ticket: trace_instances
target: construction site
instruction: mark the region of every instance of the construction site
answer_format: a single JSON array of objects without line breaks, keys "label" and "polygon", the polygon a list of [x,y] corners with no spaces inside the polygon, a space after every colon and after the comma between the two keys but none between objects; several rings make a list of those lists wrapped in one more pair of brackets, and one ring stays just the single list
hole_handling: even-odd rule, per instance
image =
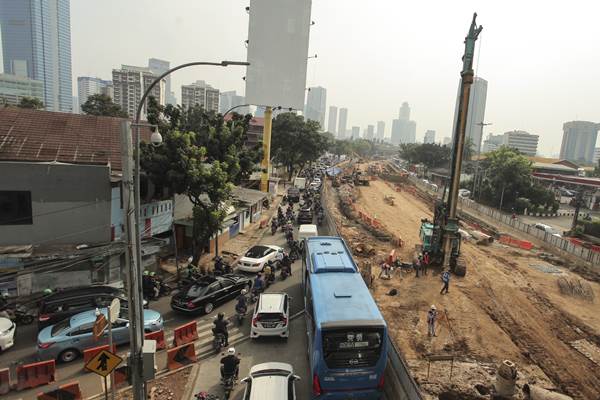
[{"label": "construction site", "polygon": [[[401,349],[425,397],[429,399],[466,399],[497,398],[580,399],[600,399],[600,315],[594,293],[600,293],[600,272],[577,260],[567,258],[529,237],[484,217],[458,210],[461,257],[466,266],[466,273],[452,273],[447,294],[440,294],[442,268],[434,265],[417,277],[411,264],[421,244],[420,228],[424,219],[433,220],[435,198],[415,186],[408,176],[390,162],[361,160],[345,163],[340,174],[327,184],[325,196],[329,211],[339,233],[350,246],[372,293],[385,317],[395,344]],[[438,316],[435,336],[428,336],[427,313],[432,305],[436,305]],[[389,277],[382,275],[381,266],[385,262],[394,266]]]}]

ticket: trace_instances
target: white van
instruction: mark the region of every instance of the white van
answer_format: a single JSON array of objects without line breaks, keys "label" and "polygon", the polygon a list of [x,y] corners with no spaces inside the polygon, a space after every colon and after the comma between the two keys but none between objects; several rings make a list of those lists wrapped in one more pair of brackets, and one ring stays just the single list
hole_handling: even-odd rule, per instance
[{"label": "white van", "polygon": [[304,239],[307,238],[311,237],[318,236],[318,232],[317,225],[311,224],[303,224],[299,226],[298,233],[298,241],[301,247],[302,246],[304,245]]},{"label": "white van", "polygon": [[535,223],[534,227],[539,230],[546,232],[554,236],[561,237],[563,237],[561,235],[554,230],[554,228],[548,225],[541,223]]}]

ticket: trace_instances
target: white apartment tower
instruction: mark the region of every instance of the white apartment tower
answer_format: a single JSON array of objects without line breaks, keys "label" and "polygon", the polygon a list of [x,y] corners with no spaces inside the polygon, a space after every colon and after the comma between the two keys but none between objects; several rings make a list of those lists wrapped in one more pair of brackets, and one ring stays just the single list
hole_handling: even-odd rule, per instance
[{"label": "white apartment tower", "polygon": [[202,80],[199,80],[192,84],[182,86],[182,98],[181,103],[183,108],[188,108],[197,105],[202,106],[205,110],[217,112],[219,111],[219,90],[212,87]]},{"label": "white apartment tower", "polygon": [[328,121],[327,131],[334,135],[334,138],[336,135],[337,113],[338,110],[336,106],[330,106],[329,108]]},{"label": "white apartment tower", "polygon": [[339,111],[338,135],[338,139],[343,139],[347,138],[347,127],[348,109],[346,108],[340,108]]},{"label": "white apartment tower", "polygon": [[[138,105],[144,92],[154,81],[157,77],[148,67],[141,67],[122,65],[120,69],[113,69],[112,73],[114,94],[114,102],[120,105],[122,109],[129,114],[129,116],[134,117],[136,113]],[[151,90],[150,95],[157,99],[160,105],[165,105],[165,82],[164,79]],[[145,104],[142,110],[142,117],[146,119],[147,104]]]}]

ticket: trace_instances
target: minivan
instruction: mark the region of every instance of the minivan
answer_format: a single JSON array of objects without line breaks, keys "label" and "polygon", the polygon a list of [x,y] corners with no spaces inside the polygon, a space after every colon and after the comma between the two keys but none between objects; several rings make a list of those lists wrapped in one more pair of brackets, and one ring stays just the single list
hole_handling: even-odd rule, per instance
[{"label": "minivan", "polygon": [[251,332],[250,337],[254,339],[263,336],[279,336],[287,339],[289,336],[289,296],[285,293],[261,293],[255,308],[251,324]]}]

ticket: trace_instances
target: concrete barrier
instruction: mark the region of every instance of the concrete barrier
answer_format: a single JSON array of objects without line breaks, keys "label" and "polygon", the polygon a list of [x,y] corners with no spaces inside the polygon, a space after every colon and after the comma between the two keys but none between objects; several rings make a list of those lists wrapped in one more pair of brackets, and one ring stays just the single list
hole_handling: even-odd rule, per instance
[{"label": "concrete barrier", "polygon": [[167,366],[168,370],[173,370],[178,369],[182,367],[196,362],[197,360],[195,352],[195,348],[193,343],[187,343],[187,344],[167,350]]},{"label": "concrete barrier", "polygon": [[37,400],[82,400],[82,394],[78,382],[74,382],[68,384],[62,385],[58,388],[48,392],[42,393],[38,393]]},{"label": "concrete barrier", "polygon": [[191,321],[191,322],[180,326],[174,329],[174,346],[180,346],[192,342],[198,339],[197,325],[196,321]]},{"label": "concrete barrier", "polygon": [[48,360],[50,361],[45,361],[18,366],[16,370],[17,380],[16,389],[20,390],[32,388],[54,382],[55,380],[55,360]]},{"label": "concrete barrier", "polygon": [[0,394],[5,394],[9,392],[10,390],[10,375],[9,368],[3,368],[5,369],[0,369]]},{"label": "concrete barrier", "polygon": [[148,340],[155,340],[156,342],[156,349],[158,350],[162,350],[167,348],[165,340],[164,330],[161,330],[156,332],[146,333],[143,337]]}]

